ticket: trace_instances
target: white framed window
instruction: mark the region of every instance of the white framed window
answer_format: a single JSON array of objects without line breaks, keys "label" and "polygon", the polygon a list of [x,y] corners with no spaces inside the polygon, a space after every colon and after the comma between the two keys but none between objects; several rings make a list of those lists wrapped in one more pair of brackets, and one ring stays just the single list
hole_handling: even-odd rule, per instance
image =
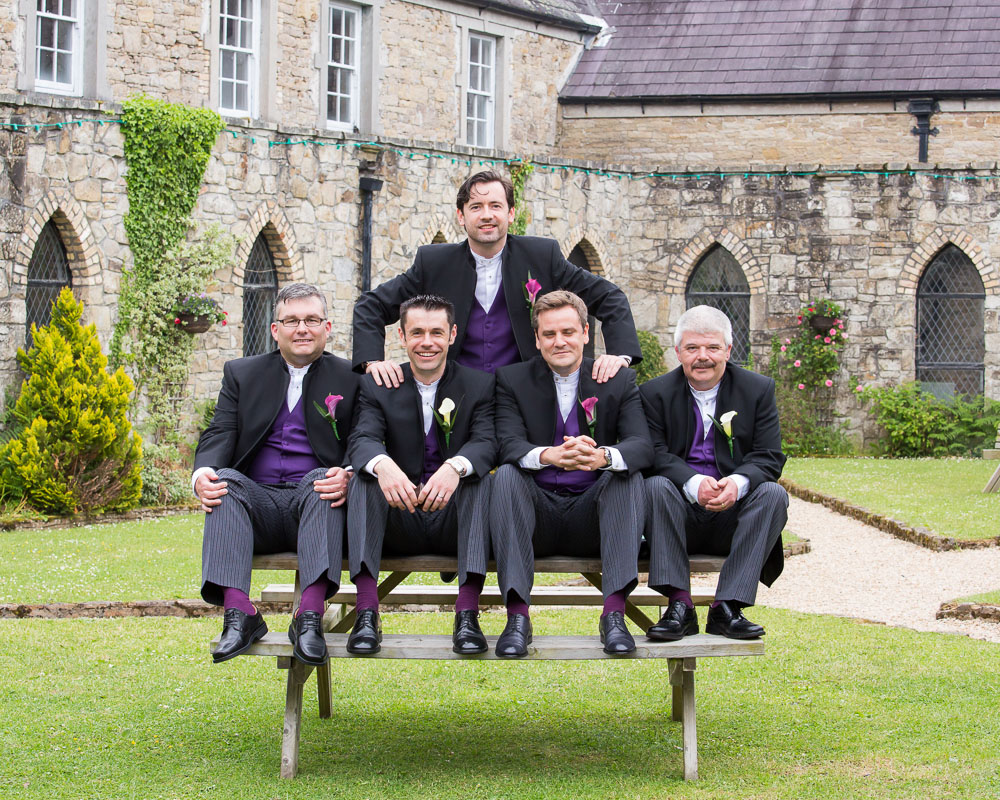
[{"label": "white framed window", "polygon": [[328,127],[352,130],[359,122],[360,71],[362,52],[361,32],[362,28],[362,13],[360,8],[330,2],[328,12],[328,27],[326,39],[326,119]]},{"label": "white framed window", "polygon": [[35,19],[35,75],[34,86],[37,90],[60,94],[79,95],[82,89],[82,55],[83,0],[36,0]]},{"label": "white framed window", "polygon": [[468,39],[468,78],[466,87],[465,118],[466,142],[472,146],[490,148],[495,145],[496,66],[497,42],[495,38],[470,32]]},{"label": "white framed window", "polygon": [[220,114],[232,116],[258,117],[258,89],[259,77],[261,11],[260,0],[219,0],[218,99]]}]

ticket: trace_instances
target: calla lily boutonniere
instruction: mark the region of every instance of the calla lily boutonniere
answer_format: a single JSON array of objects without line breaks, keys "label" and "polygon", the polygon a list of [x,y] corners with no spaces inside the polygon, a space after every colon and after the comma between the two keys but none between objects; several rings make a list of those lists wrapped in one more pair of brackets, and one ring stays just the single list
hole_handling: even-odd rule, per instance
[{"label": "calla lily boutonniere", "polygon": [[336,439],[340,440],[335,413],[337,405],[344,397],[340,395],[328,394],[324,401],[326,409],[317,402],[313,401],[314,405],[324,419],[327,419],[331,425]]},{"label": "calla lily boutonniere", "polygon": [[731,458],[733,455],[732,420],[737,415],[738,411],[733,410],[723,413],[718,421],[714,417],[710,417],[713,423],[726,437],[730,452]]},{"label": "calla lily boutonniere", "polygon": [[596,422],[596,406],[599,399],[595,396],[591,396],[579,402],[585,412],[585,416],[588,426],[591,438],[594,437]]},{"label": "calla lily boutonniere", "polygon": [[457,407],[454,401],[451,398],[445,397],[437,410],[433,412],[435,418],[445,437],[446,446],[450,446],[450,435],[454,426],[455,421],[453,415]]},{"label": "calla lily boutonniere", "polygon": [[536,279],[532,278],[529,270],[528,275],[528,281],[524,284],[523,289],[524,296],[529,310],[533,309],[536,299],[542,288],[541,284]]}]

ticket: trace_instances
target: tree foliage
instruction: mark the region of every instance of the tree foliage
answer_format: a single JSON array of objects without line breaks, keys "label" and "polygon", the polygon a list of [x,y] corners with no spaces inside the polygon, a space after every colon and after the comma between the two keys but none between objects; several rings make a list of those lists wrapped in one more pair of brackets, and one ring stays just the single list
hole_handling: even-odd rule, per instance
[{"label": "tree foliage", "polygon": [[32,325],[32,346],[28,352],[18,349],[18,364],[27,374],[13,412],[21,425],[20,432],[0,449],[0,483],[9,499],[24,499],[39,511],[61,515],[125,510],[137,504],[141,491],[141,441],[127,417],[133,383],[121,368],[109,375],[94,323],[85,327],[80,324],[83,307],[65,287],[55,302],[50,324],[42,329]]}]

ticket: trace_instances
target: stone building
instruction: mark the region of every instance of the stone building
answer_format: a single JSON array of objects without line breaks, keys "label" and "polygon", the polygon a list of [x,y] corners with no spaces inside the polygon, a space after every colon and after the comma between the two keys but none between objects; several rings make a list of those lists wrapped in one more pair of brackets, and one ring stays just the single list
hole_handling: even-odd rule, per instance
[{"label": "stone building", "polygon": [[[739,352],[765,358],[772,335],[790,326],[800,305],[827,296],[844,305],[848,334],[844,375],[881,383],[922,377],[944,394],[956,387],[1000,395],[1000,189],[996,141],[1000,88],[1000,3],[839,1],[805,9],[791,0],[668,2],[593,2],[589,0],[166,0],[45,0],[5,0],[0,7],[0,384],[17,381],[14,353],[58,286],[70,283],[106,343],[110,338],[121,275],[132,261],[122,221],[127,208],[118,103],[137,92],[221,111],[227,123],[210,160],[194,216],[199,223],[220,222],[241,240],[233,261],[210,288],[230,314],[231,325],[200,336],[191,381],[191,398],[214,395],[224,360],[270,347],[264,312],[278,284],[303,279],[320,285],[332,300],[333,351],[348,354],[351,309],[365,278],[364,207],[370,204],[372,285],[405,270],[420,244],[461,238],[453,207],[456,186],[472,171],[528,157],[537,165],[526,188],[530,233],[554,237],[574,261],[619,283],[629,295],[638,325],[656,332],[665,345],[684,306],[699,299],[726,304],[738,319]],[[856,422],[858,413],[843,390],[839,409]]]}]

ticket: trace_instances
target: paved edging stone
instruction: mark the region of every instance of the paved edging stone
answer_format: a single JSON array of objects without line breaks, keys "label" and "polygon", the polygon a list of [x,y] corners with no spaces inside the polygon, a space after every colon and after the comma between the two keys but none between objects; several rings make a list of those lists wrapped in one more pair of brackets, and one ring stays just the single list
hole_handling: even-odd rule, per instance
[{"label": "paved edging stone", "polygon": [[936,619],[954,619],[965,620],[976,619],[994,623],[1000,623],[1000,605],[992,604],[946,602],[942,604],[936,615]]},{"label": "paved edging stone", "polygon": [[91,516],[59,517],[44,519],[30,519],[0,522],[0,530],[5,531],[41,529],[68,527],[79,527],[87,525],[108,524],[141,520],[148,520],[177,515],[190,514],[199,510],[199,505],[193,501],[189,504],[173,506],[139,508],[119,514],[107,514]]},{"label": "paved edging stone", "polygon": [[839,498],[804,487],[782,477],[779,482],[790,494],[807,501],[821,504],[838,513],[853,518],[898,538],[921,546],[934,551],[945,551],[961,549],[971,550],[992,548],[1000,545],[1000,536],[982,540],[961,540],[936,534],[924,527],[914,527],[905,523],[850,503]]}]

